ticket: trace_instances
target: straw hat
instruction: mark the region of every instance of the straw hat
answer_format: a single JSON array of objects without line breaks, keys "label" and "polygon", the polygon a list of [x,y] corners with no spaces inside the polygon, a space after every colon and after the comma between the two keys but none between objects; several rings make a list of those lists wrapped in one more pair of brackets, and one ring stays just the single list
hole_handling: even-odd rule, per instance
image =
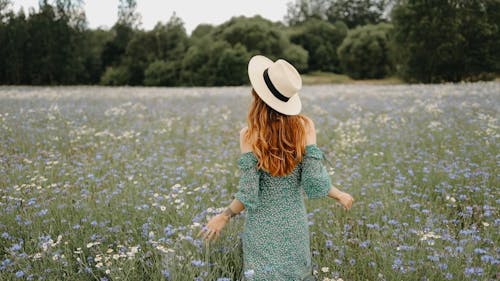
[{"label": "straw hat", "polygon": [[298,93],[302,86],[302,80],[297,70],[289,63],[283,59],[279,59],[275,62],[261,55],[256,55],[250,59],[248,66],[248,73],[251,84],[258,95],[265,103],[275,110],[286,115],[296,115],[300,113],[301,109],[301,102]]}]

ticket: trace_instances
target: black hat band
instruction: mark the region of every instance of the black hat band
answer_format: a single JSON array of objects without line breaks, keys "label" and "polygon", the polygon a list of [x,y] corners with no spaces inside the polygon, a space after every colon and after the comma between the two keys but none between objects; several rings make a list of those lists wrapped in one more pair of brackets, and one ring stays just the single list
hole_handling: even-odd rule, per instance
[{"label": "black hat band", "polygon": [[287,101],[291,98],[285,96],[278,91],[270,79],[268,72],[268,68],[264,70],[263,76],[264,80],[268,88],[275,97],[284,102],[289,102]]}]

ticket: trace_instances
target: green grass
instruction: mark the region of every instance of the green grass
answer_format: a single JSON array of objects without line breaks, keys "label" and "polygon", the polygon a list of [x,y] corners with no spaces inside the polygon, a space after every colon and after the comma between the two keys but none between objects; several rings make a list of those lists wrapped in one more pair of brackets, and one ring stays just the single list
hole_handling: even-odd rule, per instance
[{"label": "green grass", "polygon": [[[238,280],[242,269],[241,234],[245,214],[234,219],[215,243],[205,245],[195,237],[202,223],[229,203],[238,183],[237,159],[239,155],[238,132],[245,123],[245,115],[250,99],[249,88],[202,88],[180,89],[72,87],[42,88],[20,88],[2,87],[0,93],[0,280],[196,280],[216,280],[222,277]],[[498,116],[500,84],[491,82],[471,84],[421,85],[339,85],[306,87],[302,92],[304,113],[315,120],[319,145],[333,166],[328,166],[336,186],[352,194],[356,200],[352,210],[347,213],[328,198],[306,201],[310,219],[311,244],[316,273],[320,281],[340,277],[344,280],[494,280],[498,274],[499,213]]]}]

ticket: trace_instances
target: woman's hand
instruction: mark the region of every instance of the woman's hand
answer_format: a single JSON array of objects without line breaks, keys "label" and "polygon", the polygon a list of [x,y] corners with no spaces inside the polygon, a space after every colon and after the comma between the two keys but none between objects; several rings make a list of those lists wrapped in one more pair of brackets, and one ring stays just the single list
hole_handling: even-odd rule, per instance
[{"label": "woman's hand", "polygon": [[224,227],[228,221],[229,221],[230,217],[222,213],[215,216],[210,219],[206,226],[204,226],[198,234],[197,236],[198,238],[201,234],[203,237],[203,239],[208,240],[215,240],[220,236],[220,232]]},{"label": "woman's hand", "polygon": [[351,208],[354,201],[354,198],[349,194],[345,192],[340,192],[335,199],[347,210],[348,210]]}]

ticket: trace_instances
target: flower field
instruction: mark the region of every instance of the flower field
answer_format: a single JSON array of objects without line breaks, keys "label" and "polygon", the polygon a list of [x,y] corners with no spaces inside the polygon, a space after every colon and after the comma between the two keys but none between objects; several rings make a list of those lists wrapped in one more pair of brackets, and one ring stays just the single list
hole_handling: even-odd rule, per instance
[{"label": "flower field", "polygon": [[[188,88],[0,87],[0,280],[241,280],[242,265],[240,233],[244,222],[244,212],[228,224],[219,240],[206,245],[196,235],[208,218],[229,204],[238,184],[239,131],[246,123],[246,112],[251,99],[248,87],[224,88]],[[325,198],[306,201],[309,214],[312,252],[318,280],[498,280],[500,276],[500,220],[498,207],[500,202],[500,149],[499,144],[500,82],[430,85],[356,85],[310,86],[302,90],[303,112],[315,121],[319,146],[325,153],[333,184],[356,198],[352,211],[346,212],[331,199]]]}]

